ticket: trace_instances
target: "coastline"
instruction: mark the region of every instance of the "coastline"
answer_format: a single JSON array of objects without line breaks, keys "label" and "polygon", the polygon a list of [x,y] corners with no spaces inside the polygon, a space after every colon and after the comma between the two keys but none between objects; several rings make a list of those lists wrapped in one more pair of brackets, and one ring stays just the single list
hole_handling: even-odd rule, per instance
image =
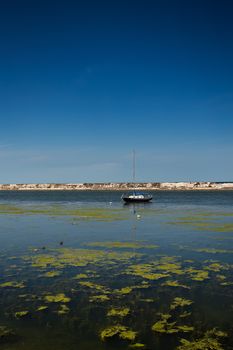
[{"label": "coastline", "polygon": [[142,190],[148,191],[165,190],[175,190],[179,191],[194,190],[233,190],[233,182],[158,182],[136,183],[129,182],[127,183],[56,183],[34,184],[0,184],[0,191],[35,191],[33,190],[42,191],[46,190],[68,191],[75,190],[84,191],[89,190],[87,191],[96,190],[94,191],[103,190],[119,191]]}]

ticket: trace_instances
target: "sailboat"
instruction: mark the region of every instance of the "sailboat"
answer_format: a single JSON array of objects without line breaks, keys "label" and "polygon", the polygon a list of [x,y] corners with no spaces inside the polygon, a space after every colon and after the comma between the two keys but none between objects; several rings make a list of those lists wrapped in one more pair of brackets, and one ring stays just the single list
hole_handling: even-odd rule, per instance
[{"label": "sailboat", "polygon": [[[125,193],[121,196],[121,199],[127,203],[146,202],[148,202],[152,200],[153,196],[150,194],[145,193],[141,192],[136,192],[136,190],[133,190],[133,192]],[[135,149],[133,152],[133,183],[135,183]]]}]

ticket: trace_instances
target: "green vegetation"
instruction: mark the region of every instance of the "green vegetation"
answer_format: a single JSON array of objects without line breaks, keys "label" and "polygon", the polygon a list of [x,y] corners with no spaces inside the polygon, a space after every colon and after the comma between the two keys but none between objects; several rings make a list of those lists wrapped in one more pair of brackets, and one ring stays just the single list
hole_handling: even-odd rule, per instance
[{"label": "green vegetation", "polygon": [[191,288],[186,285],[182,284],[180,284],[176,279],[175,281],[169,280],[165,282],[161,285],[164,286],[177,287],[186,288],[184,289],[189,289]]},{"label": "green vegetation", "polygon": [[130,310],[129,308],[114,308],[110,309],[107,313],[107,316],[116,317],[114,316],[124,317],[128,315]]},{"label": "green vegetation", "polygon": [[93,242],[84,244],[87,246],[94,247],[99,247],[113,249],[111,248],[126,249],[138,249],[145,248],[150,249],[159,248],[157,247],[159,246],[150,244],[152,245],[145,244],[142,242],[109,242],[103,241],[105,242]]},{"label": "green vegetation", "polygon": [[192,332],[194,329],[194,327],[185,325],[177,325],[175,321],[174,322],[170,322],[168,321],[172,316],[169,314],[160,314],[161,318],[160,320],[155,323],[152,327],[152,331],[159,333],[170,334],[172,334],[182,332],[186,333],[188,332]]},{"label": "green vegetation", "polygon": [[1,283],[0,286],[2,288],[20,288],[20,289],[25,287],[24,283],[20,282],[12,281],[6,281],[8,282]]},{"label": "green vegetation", "polygon": [[51,303],[66,303],[70,302],[71,299],[70,298],[65,296],[65,294],[61,293],[54,295],[46,295],[44,298],[45,301]]},{"label": "green vegetation", "polygon": [[137,333],[124,326],[120,325],[115,325],[111,327],[109,327],[107,328],[102,331],[101,330],[100,337],[102,341],[104,341],[109,339],[115,336],[117,336],[121,339],[132,341],[134,341],[136,337]]},{"label": "green vegetation", "polygon": [[203,281],[209,278],[209,274],[208,271],[204,270],[201,270],[190,267],[186,271],[192,280],[197,281]]},{"label": "green vegetation", "polygon": [[42,305],[40,306],[35,310],[38,311],[43,311],[49,308],[47,307],[49,306]]},{"label": "green vegetation", "polygon": [[110,300],[109,296],[108,296],[104,294],[102,295],[95,295],[90,297],[89,300],[91,302],[104,302]]},{"label": "green vegetation", "polygon": [[141,349],[145,348],[145,344],[139,343],[133,343],[135,344],[130,344],[129,347],[135,349]]},{"label": "green vegetation", "polygon": [[62,304],[61,303],[60,307],[57,312],[59,315],[67,314],[70,310],[67,306],[68,305]]},{"label": "green vegetation", "polygon": [[29,311],[17,311],[19,312],[15,312],[15,317],[18,318],[22,318],[28,315],[29,313]]},{"label": "green vegetation", "polygon": [[0,342],[1,344],[11,342],[15,339],[16,335],[14,331],[11,329],[5,326],[0,326]]},{"label": "green vegetation", "polygon": [[233,223],[226,223],[221,221],[226,217],[232,217],[233,215],[232,213],[228,212],[227,213],[221,212],[203,212],[201,213],[197,213],[191,216],[184,216],[177,219],[177,221],[169,222],[169,224],[176,225],[189,226],[194,229],[201,230],[216,232],[233,232]]},{"label": "green vegetation", "polygon": [[58,271],[50,271],[46,273],[42,276],[51,278],[54,277],[58,276],[62,273]]},{"label": "green vegetation", "polygon": [[191,305],[193,302],[193,301],[183,298],[179,297],[175,297],[177,298],[174,298],[173,302],[171,303],[170,308],[172,310],[176,309],[178,307],[182,307]]},{"label": "green vegetation", "polygon": [[126,219],[126,213],[123,209],[105,208],[72,208],[68,206],[64,205],[52,205],[48,206],[42,205],[35,205],[30,207],[21,205],[16,205],[0,204],[0,214],[23,215],[36,215],[59,216],[69,216],[76,220],[87,220],[108,221],[121,220]]},{"label": "green vegetation", "polygon": [[224,349],[219,340],[219,338],[222,338],[227,336],[227,334],[223,332],[222,332],[215,329],[206,332],[202,338],[196,339],[192,341],[186,340],[187,339],[182,339],[180,340],[181,344],[175,349],[180,350],[224,350]]}]

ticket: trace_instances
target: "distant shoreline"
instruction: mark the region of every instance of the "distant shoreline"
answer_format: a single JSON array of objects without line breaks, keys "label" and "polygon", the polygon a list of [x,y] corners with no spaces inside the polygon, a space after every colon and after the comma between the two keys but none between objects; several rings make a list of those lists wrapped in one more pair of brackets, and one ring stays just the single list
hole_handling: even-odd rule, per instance
[{"label": "distant shoreline", "polygon": [[89,190],[87,191],[96,190],[94,191],[103,190],[121,191],[140,190],[147,191],[154,190],[152,191],[161,190],[178,190],[182,191],[187,190],[233,190],[233,182],[155,182],[133,183],[129,182],[127,183],[62,183],[58,183],[36,184],[0,184],[0,191],[26,191],[35,190],[39,191],[50,190],[64,191],[77,190],[82,191]]}]

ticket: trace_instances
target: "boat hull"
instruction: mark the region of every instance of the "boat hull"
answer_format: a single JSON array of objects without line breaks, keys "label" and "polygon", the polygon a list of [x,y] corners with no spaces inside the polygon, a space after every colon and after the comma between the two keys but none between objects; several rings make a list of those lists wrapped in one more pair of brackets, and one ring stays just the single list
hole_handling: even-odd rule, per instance
[{"label": "boat hull", "polygon": [[122,197],[122,200],[126,202],[127,203],[140,203],[144,202],[142,203],[148,202],[152,200],[152,196],[148,197],[150,196],[143,198],[136,198]]}]

